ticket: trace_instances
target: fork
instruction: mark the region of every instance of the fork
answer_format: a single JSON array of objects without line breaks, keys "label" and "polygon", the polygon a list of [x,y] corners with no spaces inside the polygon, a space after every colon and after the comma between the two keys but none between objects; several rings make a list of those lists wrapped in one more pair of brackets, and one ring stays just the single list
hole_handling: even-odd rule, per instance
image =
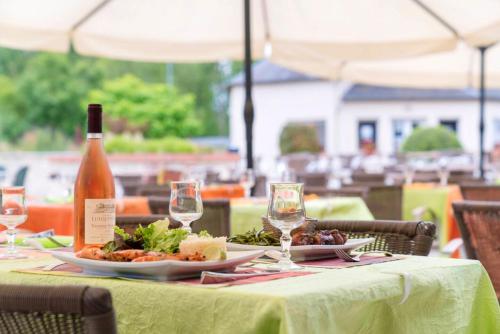
[{"label": "fork", "polygon": [[377,253],[381,253],[389,257],[393,256],[393,254],[389,252],[381,251],[370,251],[362,252],[356,255],[351,255],[344,250],[342,249],[337,249],[335,250],[334,250],[337,256],[345,261],[350,262],[360,262],[361,256],[366,254]]}]

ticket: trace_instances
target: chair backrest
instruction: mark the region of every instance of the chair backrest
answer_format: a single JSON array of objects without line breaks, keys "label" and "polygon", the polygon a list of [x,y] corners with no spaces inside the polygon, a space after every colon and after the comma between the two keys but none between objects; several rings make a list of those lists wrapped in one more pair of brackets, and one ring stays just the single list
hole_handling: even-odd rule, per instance
[{"label": "chair backrest", "polygon": [[385,174],[383,173],[369,173],[362,171],[354,171],[351,176],[352,182],[361,184],[362,183],[373,183],[375,182],[380,183],[384,183],[385,179]]},{"label": "chair backrest", "polygon": [[[201,230],[206,230],[214,236],[230,236],[230,202],[226,199],[208,199],[203,201],[203,215],[200,220],[193,222],[192,226],[193,232],[198,232]],[[163,215],[165,216],[169,214],[169,198],[165,197],[153,197],[148,198],[149,205],[152,214]]]},{"label": "chair backrest", "polygon": [[106,289],[86,286],[38,286],[16,285],[0,285],[0,333],[12,333],[35,334],[41,333],[60,334],[77,334],[81,333],[104,334],[113,334],[117,333],[114,311],[110,292]]},{"label": "chair backrest", "polygon": [[258,197],[265,197],[267,193],[267,188],[266,190],[267,184],[267,177],[264,175],[257,175],[255,181],[254,191],[254,195]]},{"label": "chair backrest", "polygon": [[158,196],[169,197],[171,191],[169,185],[144,184],[146,185],[142,185],[137,188],[137,195],[140,196]]},{"label": "chair backrest", "polygon": [[500,202],[463,201],[453,203],[454,212],[463,240],[466,252],[468,258],[479,260],[488,272],[498,297],[500,297],[500,249],[498,245],[498,237],[500,234]]},{"label": "chair backrest", "polygon": [[426,222],[393,221],[377,220],[372,221],[319,221],[316,225],[316,230],[331,229],[337,229],[348,234],[349,238],[355,239],[372,237],[375,238],[375,242],[359,249],[365,251],[387,251],[396,254],[403,254],[427,256],[430,252],[436,231],[436,226],[432,223]]},{"label": "chair backrest", "polygon": [[299,173],[297,174],[297,178],[298,182],[304,183],[304,188],[313,187],[326,187],[328,183],[328,179],[329,175],[327,172],[315,172],[313,173]]},{"label": "chair backrest", "polygon": [[338,189],[332,189],[325,187],[308,187],[304,189],[304,194],[313,194],[317,195],[321,197],[359,197],[365,199],[368,193],[368,188],[364,187],[345,187]]},{"label": "chair backrest", "polygon": [[[144,216],[136,215],[116,215],[116,225],[121,228],[125,230],[126,233],[132,234],[139,225],[146,226],[156,221],[165,219],[168,216],[165,214],[155,214],[151,215]],[[183,225],[179,222],[170,220],[169,228],[178,228]]]},{"label": "chair backrest", "polygon": [[28,171],[28,166],[23,166],[17,171],[14,177],[13,186],[24,186],[25,184],[26,178]]},{"label": "chair backrest", "polygon": [[460,185],[462,195],[465,200],[482,201],[500,201],[500,185]]},{"label": "chair backrest", "polygon": [[[376,219],[387,220],[402,220],[402,207],[403,187],[400,185],[389,186],[381,184],[368,183],[363,187],[367,189],[367,191],[365,198],[365,202],[369,209]],[[351,185],[344,188],[346,189],[353,188]],[[354,188],[360,188],[358,184]]]}]

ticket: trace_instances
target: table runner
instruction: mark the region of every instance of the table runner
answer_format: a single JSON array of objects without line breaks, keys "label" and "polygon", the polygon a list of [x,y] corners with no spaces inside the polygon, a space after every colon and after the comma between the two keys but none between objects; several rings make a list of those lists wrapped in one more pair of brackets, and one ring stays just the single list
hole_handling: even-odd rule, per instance
[{"label": "table runner", "polygon": [[[14,268],[28,268],[53,263],[53,259],[48,257],[37,260],[21,260],[0,262],[0,284],[83,284],[103,287],[111,290],[120,333],[288,333],[292,334],[309,333],[500,333],[500,312],[497,299],[487,274],[478,261],[420,257],[410,257],[404,260],[351,268],[344,270],[318,269],[318,274],[253,284],[229,287],[222,289],[208,289],[179,285],[111,279],[47,276],[10,272]],[[412,290],[406,302],[399,304],[403,296],[403,280],[400,273],[409,273],[412,277]]]},{"label": "table runner", "polygon": [[[373,216],[362,199],[354,197],[335,197],[333,198],[322,198],[309,200],[305,202],[306,212],[307,216],[323,220],[332,219],[369,220],[373,220]],[[267,213],[267,201],[256,199],[255,201],[235,200],[231,200],[231,235],[234,235],[247,232],[254,228],[261,229],[262,225],[261,217]]]}]

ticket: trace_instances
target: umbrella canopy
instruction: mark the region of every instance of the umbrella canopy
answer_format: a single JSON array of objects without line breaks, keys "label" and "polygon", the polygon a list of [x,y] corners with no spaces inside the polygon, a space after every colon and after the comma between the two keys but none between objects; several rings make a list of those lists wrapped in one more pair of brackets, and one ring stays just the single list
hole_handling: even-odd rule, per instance
[{"label": "umbrella canopy", "polygon": [[[188,61],[210,61],[224,59],[242,59],[244,36],[242,29],[244,1],[227,0],[0,0],[0,45],[13,48],[66,52],[72,41],[77,52],[89,55],[131,60],[165,62]],[[416,0],[412,1],[390,0],[264,0],[251,2],[252,48],[254,57],[263,57],[266,42],[273,46],[273,59],[307,59],[316,55],[343,60],[360,59],[380,59],[412,56],[453,49],[459,37],[471,45],[483,45],[496,41],[500,31],[500,2],[493,0]],[[456,30],[451,30],[443,22],[447,23]]]}]

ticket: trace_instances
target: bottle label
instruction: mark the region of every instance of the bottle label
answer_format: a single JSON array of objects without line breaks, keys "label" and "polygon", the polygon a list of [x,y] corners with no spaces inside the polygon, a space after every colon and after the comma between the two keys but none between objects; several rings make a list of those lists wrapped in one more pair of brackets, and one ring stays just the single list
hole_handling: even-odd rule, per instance
[{"label": "bottle label", "polygon": [[85,244],[104,244],[114,239],[114,232],[113,228],[115,224],[116,207],[114,199],[85,199]]}]

